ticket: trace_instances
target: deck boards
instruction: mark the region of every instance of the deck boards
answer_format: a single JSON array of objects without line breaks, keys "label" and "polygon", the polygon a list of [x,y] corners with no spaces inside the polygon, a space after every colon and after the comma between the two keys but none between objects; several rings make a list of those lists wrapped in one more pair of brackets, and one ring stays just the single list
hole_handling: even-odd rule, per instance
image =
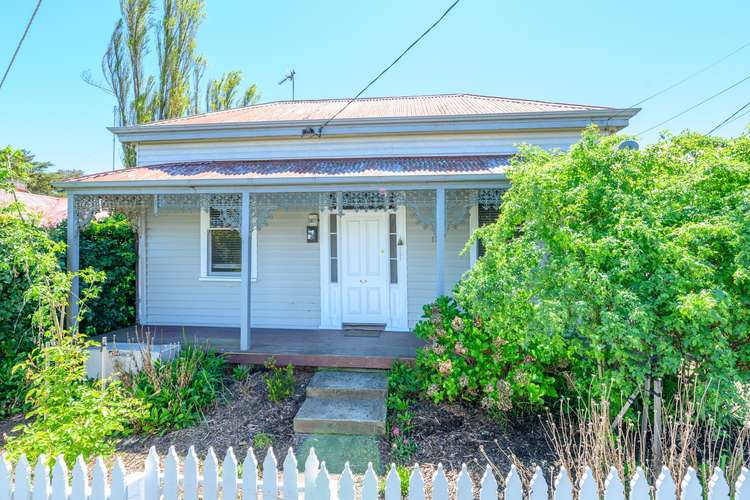
[{"label": "deck boards", "polygon": [[230,363],[262,363],[272,355],[280,365],[289,363],[299,366],[342,367],[353,368],[389,368],[395,359],[413,364],[417,349],[425,343],[409,332],[383,332],[377,337],[352,336],[341,330],[318,330],[253,328],[251,334],[251,348],[247,351],[240,351],[240,328],[185,326],[147,326],[126,328],[107,334],[108,341],[141,341],[148,336],[154,344],[165,344],[178,342],[196,344],[214,349],[225,354]]}]

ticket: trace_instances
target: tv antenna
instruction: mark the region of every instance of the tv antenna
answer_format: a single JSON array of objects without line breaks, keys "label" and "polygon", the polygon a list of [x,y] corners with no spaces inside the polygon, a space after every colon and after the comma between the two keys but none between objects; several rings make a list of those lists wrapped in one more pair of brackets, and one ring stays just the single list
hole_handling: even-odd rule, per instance
[{"label": "tv antenna", "polygon": [[296,73],[294,69],[291,69],[289,73],[280,81],[279,80],[278,85],[281,85],[288,81],[291,81],[292,89],[292,101],[296,100],[295,99],[295,75]]}]

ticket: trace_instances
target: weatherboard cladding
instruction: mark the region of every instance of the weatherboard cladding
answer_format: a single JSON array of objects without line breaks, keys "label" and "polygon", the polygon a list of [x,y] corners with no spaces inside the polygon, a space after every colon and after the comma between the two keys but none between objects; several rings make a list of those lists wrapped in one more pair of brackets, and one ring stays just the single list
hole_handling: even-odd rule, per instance
[{"label": "weatherboard cladding", "polygon": [[347,105],[350,99],[335,99],[280,101],[156,122],[146,125],[148,127],[157,127],[161,125],[198,125],[228,123],[265,122],[307,120],[327,120],[336,115],[336,119],[386,118],[393,117],[444,117],[455,116],[545,112],[600,110],[611,109],[606,107],[542,101],[460,93],[433,95],[360,98]]},{"label": "weatherboard cladding", "polygon": [[66,182],[86,183],[91,182],[111,182],[205,180],[252,179],[280,178],[284,179],[325,177],[336,178],[434,175],[501,174],[509,162],[511,155],[485,156],[417,157],[405,158],[360,158],[314,159],[239,161],[205,161],[174,163],[139,167],[95,174],[70,179]]}]

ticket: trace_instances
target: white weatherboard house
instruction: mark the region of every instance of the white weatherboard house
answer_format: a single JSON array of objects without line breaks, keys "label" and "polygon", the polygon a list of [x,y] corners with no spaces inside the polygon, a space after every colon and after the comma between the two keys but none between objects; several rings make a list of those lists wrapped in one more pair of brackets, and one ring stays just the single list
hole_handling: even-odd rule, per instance
[{"label": "white weatherboard house", "polygon": [[137,228],[139,247],[137,320],[149,329],[157,342],[179,339],[208,342],[238,360],[255,361],[272,354],[282,362],[340,366],[388,366],[394,358],[410,359],[419,343],[409,331],[421,317],[422,306],[448,291],[481,253],[481,248],[461,255],[473,229],[495,217],[508,183],[503,172],[521,142],[564,150],[577,141],[583,128],[594,122],[610,133],[624,128],[638,109],[621,109],[464,94],[368,98],[353,102],[327,124],[347,100],[309,100],[276,102],[111,130],[122,142],[136,145],[138,167],[75,178],[60,184],[69,195],[69,229],[70,269],[78,267],[78,228],[100,210],[119,211],[129,216]]}]

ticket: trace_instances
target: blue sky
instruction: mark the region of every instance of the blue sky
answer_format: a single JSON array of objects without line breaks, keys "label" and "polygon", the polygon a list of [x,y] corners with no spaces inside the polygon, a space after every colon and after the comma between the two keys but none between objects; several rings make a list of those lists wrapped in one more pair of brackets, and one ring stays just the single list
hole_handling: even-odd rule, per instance
[{"label": "blue sky", "polygon": [[[625,107],[697,70],[749,41],[750,1],[711,1],[532,1],[463,0],[445,20],[367,93],[371,96],[461,92]],[[207,0],[206,18],[199,35],[199,51],[207,57],[209,77],[231,69],[241,69],[249,81],[257,82],[265,101],[290,98],[290,88],[276,85],[290,67],[297,71],[297,98],[351,97],[448,7],[450,0],[317,1],[279,0],[272,2]],[[79,74],[88,69],[98,77],[101,58],[118,14],[116,0],[78,0],[71,2],[45,0],[0,96],[0,144],[25,148],[60,168],[79,168],[89,172],[111,169],[112,139],[105,127],[112,122],[113,98],[83,83]],[[636,134],[750,74],[750,46],[722,64],[645,105],[628,130]],[[750,99],[750,81],[661,128],[677,131],[687,128],[705,132]],[[36,1],[10,0],[4,3],[0,23],[0,66],[4,69]],[[738,135],[750,119],[750,115],[721,130],[724,135]],[[656,131],[643,136],[644,143],[656,140]]]}]

